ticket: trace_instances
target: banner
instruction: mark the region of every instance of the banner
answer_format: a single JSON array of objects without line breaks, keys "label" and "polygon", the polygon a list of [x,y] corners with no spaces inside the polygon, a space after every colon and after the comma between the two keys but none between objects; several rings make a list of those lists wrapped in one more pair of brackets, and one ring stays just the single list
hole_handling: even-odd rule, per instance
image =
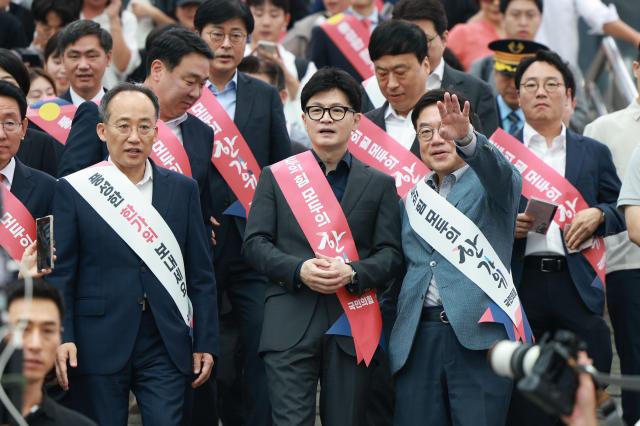
[{"label": "banner", "polygon": [[374,74],[374,67],[369,55],[368,48],[370,36],[368,28],[354,16],[342,13],[329,17],[320,26],[335,45],[360,75],[364,81]]},{"label": "banner", "polygon": [[167,291],[178,308],[187,327],[192,327],[192,307],[187,292],[186,273],[181,249],[172,231],[152,204],[142,201],[139,189],[110,162],[102,162],[64,177],[79,194],[114,231],[138,255]]},{"label": "banner", "polygon": [[[274,164],[271,168],[273,174],[306,238],[314,252],[340,259],[346,263],[359,260],[354,240],[342,209],[312,152],[307,151]],[[380,340],[382,328],[382,319],[375,291],[369,290],[360,295],[352,295],[343,286],[336,294],[347,317],[352,333],[358,364],[363,360],[369,366]]]},{"label": "banner", "polygon": [[36,240],[36,227],[35,220],[31,214],[18,198],[7,189],[5,185],[0,184],[2,196],[3,209],[4,211],[1,222],[0,231],[0,244],[15,261],[20,263],[25,249]]},{"label": "banner", "polygon": [[231,118],[210,90],[202,90],[201,98],[190,108],[189,112],[214,129],[214,147],[211,161],[239,200],[248,214],[255,190],[261,171],[260,167],[247,143]]},{"label": "banner", "polygon": [[27,111],[27,118],[46,133],[50,135],[63,145],[65,145],[69,135],[73,119],[77,109],[76,105],[70,104],[63,100],[53,99],[45,101],[37,108],[29,108]]},{"label": "banner", "polygon": [[[483,233],[470,219],[432,189],[423,179],[411,191],[404,201],[409,221],[413,230],[451,264],[476,285],[493,301],[494,309],[488,308],[478,322],[502,322],[511,340],[531,341],[532,334],[521,304],[509,270],[503,263]],[[499,320],[493,311],[502,311],[508,316],[508,321]]]},{"label": "banner", "polygon": [[359,123],[358,129],[352,132],[348,147],[351,154],[364,163],[384,173],[394,177],[398,194],[402,199],[414,185],[431,172],[422,161],[369,119],[363,115]]},{"label": "banner", "polygon": [[[577,212],[590,208],[580,193],[567,179],[542,160],[517,139],[501,129],[497,129],[495,133],[491,136],[490,140],[515,167],[523,177],[522,195],[529,199],[533,197],[559,205],[554,220],[561,230],[571,223]],[[601,288],[605,283],[605,264],[606,258],[605,245],[602,237],[596,237],[592,246],[582,251],[581,254],[586,258],[596,274],[596,279],[600,280]]]},{"label": "banner", "polygon": [[162,120],[157,120],[158,134],[157,139],[152,146],[152,150],[149,155],[156,165],[160,166],[187,176],[192,177],[189,159],[185,149],[183,145],[175,134]]}]

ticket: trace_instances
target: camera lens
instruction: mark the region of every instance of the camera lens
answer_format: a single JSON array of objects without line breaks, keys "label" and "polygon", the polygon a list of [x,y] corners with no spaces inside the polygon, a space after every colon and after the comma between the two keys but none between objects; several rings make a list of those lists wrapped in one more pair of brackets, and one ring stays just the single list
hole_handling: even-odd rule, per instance
[{"label": "camera lens", "polygon": [[522,378],[530,373],[533,366],[538,358],[540,351],[539,345],[534,346],[527,344],[521,344],[506,340],[497,343],[491,348],[488,354],[490,364],[495,373],[501,376],[516,379]]}]

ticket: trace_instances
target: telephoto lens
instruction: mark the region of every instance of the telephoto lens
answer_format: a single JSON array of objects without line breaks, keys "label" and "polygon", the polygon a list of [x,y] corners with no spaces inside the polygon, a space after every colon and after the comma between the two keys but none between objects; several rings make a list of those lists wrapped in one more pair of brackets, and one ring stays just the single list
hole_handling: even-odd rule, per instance
[{"label": "telephoto lens", "polygon": [[508,340],[504,340],[496,343],[488,352],[488,356],[489,362],[493,370],[497,375],[517,380],[530,374],[534,365],[540,354],[540,345],[522,344]]}]

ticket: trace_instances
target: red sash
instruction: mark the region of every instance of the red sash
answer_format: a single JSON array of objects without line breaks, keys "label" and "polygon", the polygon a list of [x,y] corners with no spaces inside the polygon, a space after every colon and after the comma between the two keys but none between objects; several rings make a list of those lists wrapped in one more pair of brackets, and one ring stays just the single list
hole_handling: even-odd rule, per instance
[{"label": "red sash", "polygon": [[353,16],[342,13],[333,16],[324,21],[320,26],[360,75],[364,81],[373,75],[373,64],[369,56],[368,47],[370,36],[368,30],[363,23]]},{"label": "red sash", "polygon": [[2,184],[0,184],[2,196],[3,206],[4,212],[0,226],[0,244],[15,261],[20,262],[25,249],[30,244],[35,241],[36,233],[36,229],[35,220],[31,214],[18,198],[13,194]]},{"label": "red sash", "polygon": [[[523,177],[523,185],[522,194],[527,198],[535,197],[550,202],[559,204],[554,220],[562,230],[571,223],[577,212],[589,208],[589,206],[580,193],[572,184],[554,169],[543,161],[518,140],[501,129],[497,129],[491,137],[491,141],[516,168]],[[603,284],[605,283],[605,246],[602,237],[596,237],[593,246],[581,251]]]},{"label": "red sash", "polygon": [[258,180],[260,176],[261,169],[247,143],[231,118],[208,88],[202,91],[201,97],[191,108],[189,112],[214,129],[215,139],[213,153],[211,161],[239,200],[248,214]]},{"label": "red sash", "polygon": [[173,131],[163,121],[157,120],[158,132],[158,136],[156,141],[154,142],[150,156],[154,163],[160,166],[187,176],[192,177],[189,159],[185,149]]},{"label": "red sash", "polygon": [[43,103],[38,109],[29,108],[27,112],[27,118],[37,126],[50,135],[63,145],[65,145],[69,135],[73,119],[77,109],[76,105],[60,105],[54,101]]},{"label": "red sash", "polygon": [[[307,151],[272,165],[271,169],[276,180],[314,252],[333,257],[340,258],[347,262],[355,261],[359,259],[356,247],[344,213],[312,152]],[[363,360],[368,367],[380,340],[382,323],[380,310],[375,292],[371,290],[359,295],[352,295],[343,287],[336,294],[345,313],[351,328],[358,364]]]},{"label": "red sash", "polygon": [[364,163],[384,173],[394,177],[398,194],[402,199],[416,183],[430,172],[429,168],[417,157],[369,119],[363,115],[356,130],[352,132],[349,147],[350,152],[358,159]]}]

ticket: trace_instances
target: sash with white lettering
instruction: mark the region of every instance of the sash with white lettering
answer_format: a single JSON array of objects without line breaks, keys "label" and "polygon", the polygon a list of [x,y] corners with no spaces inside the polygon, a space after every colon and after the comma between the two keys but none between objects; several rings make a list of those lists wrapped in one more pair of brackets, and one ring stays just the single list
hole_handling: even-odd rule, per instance
[{"label": "sash with white lettering", "polygon": [[102,162],[64,177],[82,197],[128,245],[143,261],[170,295],[179,310],[186,325],[192,327],[192,308],[187,292],[186,276],[183,258],[180,247],[172,231],[162,217],[152,205],[141,200],[140,192],[133,183],[109,162]]},{"label": "sash with white lettering", "polygon": [[430,187],[423,178],[411,191],[404,201],[410,224],[414,231],[450,263],[482,290],[493,302],[477,322],[503,322],[510,340],[531,341],[532,334],[510,273],[480,229],[465,215]]},{"label": "sash with white lettering", "polygon": [[[271,170],[293,213],[314,252],[341,259],[345,262],[353,262],[359,259],[355,243],[343,211],[312,152],[307,151],[272,165]],[[371,290],[359,295],[352,295],[343,286],[336,294],[347,317],[352,333],[358,364],[362,361],[368,366],[375,352],[381,337],[382,321],[376,293]]]},{"label": "sash with white lettering", "polygon": [[211,160],[224,179],[248,213],[250,206],[261,171],[260,167],[251,150],[236,125],[209,89],[202,91],[201,97],[191,108],[189,112],[214,129],[215,136],[213,153]]},{"label": "sash with white lettering", "polygon": [[362,78],[364,80],[374,75],[373,64],[369,56],[368,47],[370,36],[369,32],[365,25],[352,15],[341,13],[328,18],[320,26]]},{"label": "sash with white lettering", "polygon": [[420,159],[394,139],[387,133],[366,117],[362,116],[357,129],[352,132],[349,147],[350,152],[358,159],[368,165],[384,173],[394,177],[398,194],[402,198],[422,178],[427,175],[430,171]]},{"label": "sash with white lettering", "polygon": [[[576,213],[589,207],[579,191],[563,176],[543,161],[534,153],[518,140],[499,128],[491,137],[491,141],[515,167],[523,177],[522,195],[528,199],[533,197],[558,204],[558,208],[554,220],[561,230],[571,223]],[[605,283],[605,265],[606,255],[604,242],[602,237],[595,237],[593,245],[581,252],[595,272],[596,276],[592,285],[602,289]]]},{"label": "sash with white lettering", "polygon": [[50,135],[63,145],[65,145],[69,135],[73,119],[77,109],[76,105],[70,104],[63,100],[54,99],[43,103],[37,108],[29,108],[27,111],[27,118],[46,133]]},{"label": "sash with white lettering", "polygon": [[35,220],[31,214],[18,198],[7,189],[4,185],[0,184],[4,211],[0,225],[0,244],[15,261],[20,262],[25,249],[30,244],[35,240],[36,232]]},{"label": "sash with white lettering", "polygon": [[184,147],[175,134],[163,121],[157,120],[158,131],[158,135],[157,139],[154,143],[149,157],[158,165],[165,168],[187,176],[192,178],[192,173],[188,156]]}]

